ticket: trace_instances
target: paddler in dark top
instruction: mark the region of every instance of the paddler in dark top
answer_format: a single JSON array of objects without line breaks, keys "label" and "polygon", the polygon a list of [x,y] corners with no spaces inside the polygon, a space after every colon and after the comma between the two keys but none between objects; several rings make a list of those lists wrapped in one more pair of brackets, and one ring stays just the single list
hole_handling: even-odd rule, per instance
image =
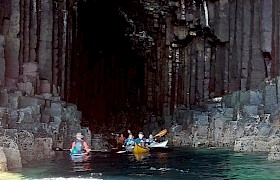
[{"label": "paddler in dark top", "polygon": [[151,134],[150,134],[148,139],[147,140],[148,143],[151,144],[156,143],[156,141],[153,135]]},{"label": "paddler in dark top", "polygon": [[138,136],[139,137],[135,139],[134,142],[139,145],[141,146],[145,146],[145,144],[147,141],[148,140],[144,137],[144,133],[143,132],[139,132]]},{"label": "paddler in dark top", "polygon": [[125,140],[124,145],[125,146],[129,146],[134,145],[135,141],[134,143],[134,138],[132,134],[129,134],[128,138]]}]

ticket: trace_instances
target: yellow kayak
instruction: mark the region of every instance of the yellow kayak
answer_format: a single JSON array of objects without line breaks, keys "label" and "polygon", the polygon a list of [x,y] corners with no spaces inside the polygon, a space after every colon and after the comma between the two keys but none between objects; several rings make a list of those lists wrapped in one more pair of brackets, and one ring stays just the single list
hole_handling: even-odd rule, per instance
[{"label": "yellow kayak", "polygon": [[133,153],[144,153],[149,152],[150,149],[147,147],[139,146],[139,145],[135,143],[135,145],[133,149]]}]

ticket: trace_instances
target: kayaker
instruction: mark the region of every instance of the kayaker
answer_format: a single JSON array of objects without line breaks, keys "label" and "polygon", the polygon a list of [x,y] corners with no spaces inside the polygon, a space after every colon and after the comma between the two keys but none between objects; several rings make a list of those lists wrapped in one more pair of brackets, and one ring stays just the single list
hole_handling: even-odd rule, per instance
[{"label": "kayaker", "polygon": [[122,132],[119,137],[119,135],[116,136],[116,143],[117,141],[116,149],[120,149],[123,145],[126,138],[124,136]]},{"label": "kayaker", "polygon": [[139,132],[138,134],[138,138],[135,139],[134,142],[141,146],[145,146],[147,140],[144,136],[144,133],[143,132]]},{"label": "kayaker", "polygon": [[133,133],[131,131],[129,128],[127,131],[128,135]]},{"label": "kayaker", "polygon": [[124,145],[125,146],[129,146],[134,145],[135,141],[134,143],[134,138],[132,134],[129,134],[128,138],[125,140]]},{"label": "kayaker", "polygon": [[123,144],[126,139],[127,138],[125,138],[123,133],[122,132],[119,138],[118,136],[118,142],[119,144]]},{"label": "kayaker", "polygon": [[76,139],[73,143],[72,141],[72,146],[70,150],[72,154],[89,153],[91,149],[89,148],[88,143],[84,140],[83,139],[84,135],[83,137],[82,132],[81,134],[80,132],[76,134]]},{"label": "kayaker", "polygon": [[156,140],[155,140],[153,135],[151,134],[150,134],[148,139],[147,140],[148,143],[151,144],[156,142]]}]

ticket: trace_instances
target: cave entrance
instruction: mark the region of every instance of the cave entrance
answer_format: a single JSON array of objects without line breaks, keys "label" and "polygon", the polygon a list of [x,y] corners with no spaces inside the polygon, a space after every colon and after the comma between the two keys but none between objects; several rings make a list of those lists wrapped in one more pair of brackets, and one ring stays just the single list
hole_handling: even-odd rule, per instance
[{"label": "cave entrance", "polygon": [[71,94],[70,101],[75,102],[83,115],[82,122],[82,126],[89,126],[91,130],[96,132],[105,127],[108,128],[113,127],[117,128],[122,128],[120,123],[124,123],[128,126],[135,124],[140,127],[142,122],[136,119],[142,106],[146,104],[145,100],[144,79],[144,58],[138,56],[136,51],[132,49],[132,45],[130,40],[125,34],[127,27],[127,23],[124,18],[119,15],[118,8],[118,4],[111,1],[109,6],[107,1],[100,0],[100,1],[86,1],[79,2],[78,9],[77,26],[77,39],[75,43],[76,57],[71,65],[73,70]]}]

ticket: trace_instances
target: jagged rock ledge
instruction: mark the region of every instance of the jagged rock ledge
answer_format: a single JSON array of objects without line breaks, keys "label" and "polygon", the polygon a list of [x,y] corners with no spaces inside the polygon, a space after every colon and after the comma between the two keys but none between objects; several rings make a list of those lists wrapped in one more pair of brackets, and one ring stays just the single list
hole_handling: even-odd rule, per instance
[{"label": "jagged rock ledge", "polygon": [[[0,167],[0,171],[4,171],[23,167],[21,166],[31,161],[46,159],[53,157],[55,153],[51,148],[54,147],[69,148],[72,140],[77,132],[82,130],[80,125],[82,114],[77,108],[76,104],[72,104],[62,101],[58,95],[59,87],[53,86],[51,89],[51,84],[46,80],[40,80],[37,71],[38,67],[36,63],[25,63],[22,77],[17,80],[8,80],[8,86],[0,86]],[[90,132],[86,132],[85,134],[90,134]],[[33,92],[40,92],[36,94]]]},{"label": "jagged rock ledge", "polygon": [[[183,107],[178,107],[173,116],[167,116],[163,117],[164,125],[170,132],[165,137],[170,140],[169,146],[216,147],[229,147],[238,152],[248,152],[259,151],[268,152],[268,160],[279,160],[280,141],[279,130],[279,110],[278,106],[280,77],[269,81],[265,82],[257,89],[244,92],[240,91],[227,95],[222,98],[214,98],[210,101],[205,102],[193,111]],[[86,136],[86,140],[91,144],[92,140],[91,132],[87,128],[82,129],[80,125],[81,113],[74,104],[69,104],[61,101],[59,97],[50,94],[27,96],[25,91],[13,90],[8,90],[3,87],[1,88],[0,115],[1,122],[0,135],[0,170],[3,171],[21,167],[28,162],[54,157],[54,152],[51,147],[55,147],[68,148],[75,133],[82,130]],[[158,121],[152,119],[157,118],[152,115],[150,123],[144,127],[144,132],[152,132],[152,130],[158,129]]]},{"label": "jagged rock ledge", "polygon": [[256,89],[244,92],[240,91],[225,96],[219,99],[220,101],[205,102],[203,106],[199,109],[193,110],[189,110],[185,108],[178,108],[174,116],[167,118],[171,125],[168,137],[173,146],[214,147],[229,147],[238,152],[268,152],[268,160],[280,160],[280,156],[279,113],[279,105],[278,105],[280,94],[279,90],[280,78],[278,77],[272,80],[267,80]]}]

